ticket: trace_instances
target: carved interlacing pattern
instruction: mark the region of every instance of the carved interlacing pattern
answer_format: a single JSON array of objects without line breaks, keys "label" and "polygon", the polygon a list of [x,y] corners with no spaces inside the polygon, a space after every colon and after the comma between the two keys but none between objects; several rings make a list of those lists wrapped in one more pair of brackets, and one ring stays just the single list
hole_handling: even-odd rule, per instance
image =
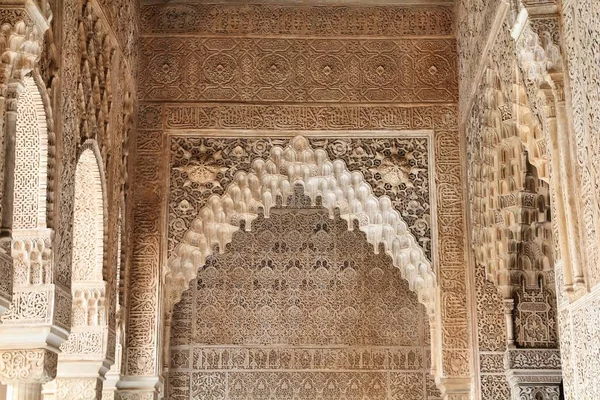
[{"label": "carved interlacing pattern", "polygon": [[466,209],[462,183],[464,179],[461,169],[461,140],[458,130],[458,108],[454,106],[434,108],[435,150],[435,157],[438,224],[438,256],[440,284],[442,295],[441,305],[442,309],[442,349],[431,349],[442,353],[441,367],[447,376],[469,376],[469,361],[471,345],[467,312],[467,295],[468,291],[465,246],[466,230],[465,217]]},{"label": "carved interlacing pattern", "polygon": [[246,5],[212,4],[156,4],[142,6],[140,23],[142,34],[167,33],[214,35],[254,35],[333,36],[405,36],[452,35],[454,26],[453,9],[446,6],[429,7],[371,6],[352,7],[346,6],[318,6],[250,4]]},{"label": "carved interlacing pattern", "polygon": [[56,373],[57,354],[48,350],[38,349],[30,350],[6,350],[0,351],[0,379],[3,383],[16,382],[32,382],[43,383],[47,382],[55,377]]},{"label": "carved interlacing pattern", "polygon": [[[386,196],[376,197],[360,172],[348,172],[345,162],[338,160],[330,160],[324,150],[312,148],[305,137],[295,136],[286,147],[273,146],[267,159],[255,159],[248,172],[238,172],[222,196],[215,195],[209,198],[209,203],[201,209],[172,255],[164,272],[165,286],[165,309],[168,314],[196,274],[196,270],[201,267],[217,245],[221,252],[231,242],[233,234],[244,224],[247,231],[262,209],[266,217],[281,197],[285,203],[289,195],[299,188],[305,190],[308,204],[313,206],[319,202],[332,216],[337,209],[350,230],[356,222],[360,230],[367,234],[367,241],[374,246],[376,253],[382,244],[385,252],[391,256],[393,261],[431,314],[434,309],[434,290],[436,278],[429,261],[397,211],[393,207],[390,198]],[[205,169],[201,169],[199,176],[205,175]]]},{"label": "carved interlacing pattern", "polygon": [[70,398],[82,400],[96,400],[100,398],[101,382],[97,379],[90,378],[88,379],[78,378],[80,379],[57,379],[56,388],[56,399]]},{"label": "carved interlacing pattern", "polygon": [[[380,153],[384,153],[382,170],[389,179],[388,185],[369,168],[369,157],[360,158],[353,143],[356,139],[348,140],[350,154],[333,157],[335,140],[312,141],[311,145],[324,148],[331,159],[342,159],[356,171],[362,171],[373,188],[396,199],[395,206],[413,220],[410,227],[432,258],[440,260],[440,316],[435,321],[435,369],[441,378],[469,377],[469,350],[464,242],[465,225],[457,109],[451,106],[403,105],[384,104],[389,102],[452,103],[457,101],[454,42],[446,36],[452,31],[452,22],[444,20],[449,7],[293,6],[271,5],[207,5],[170,3],[142,5],[141,64],[147,66],[137,92],[144,101],[165,100],[163,105],[144,103],[139,111],[135,187],[134,252],[130,279],[137,283],[131,288],[126,369],[130,375],[155,375],[160,358],[155,349],[158,326],[157,276],[162,272],[169,282],[185,281],[187,275],[158,269],[169,254],[161,254],[162,245],[169,249],[159,233],[165,217],[157,205],[166,200],[164,183],[167,164],[163,162],[164,150],[180,139],[164,140],[169,134],[202,137],[200,131],[235,130],[240,138],[252,130],[258,135],[276,137],[279,129],[289,137],[304,131],[434,130],[436,170],[415,171],[408,154],[395,156],[393,146],[388,156],[382,148],[371,153],[372,144],[360,144],[377,161]],[[176,215],[179,233],[198,228],[192,220],[209,193],[223,189],[226,181],[204,188],[178,172],[177,182],[171,182],[170,189],[178,193],[169,199],[169,217]],[[259,156],[243,141],[218,155],[218,151],[192,165],[182,165],[198,182],[219,172],[226,178],[248,159]],[[431,174],[441,186],[434,205],[425,201],[424,179]],[[214,158],[224,171],[214,171],[214,166],[202,167]],[[413,196],[419,190],[420,207],[404,198]],[[445,227],[437,238],[431,237],[435,224]],[[415,188],[401,188],[407,174]],[[433,31],[446,38],[425,38]],[[464,392],[451,394],[450,399],[464,397]],[[427,222],[437,206],[437,219]],[[440,244],[439,248],[430,248],[430,239]],[[183,156],[171,147],[171,157]],[[293,14],[296,22],[286,23],[286,18]],[[167,101],[189,101],[197,104],[171,103]],[[194,143],[212,148],[206,140]],[[428,179],[428,191],[435,185]],[[384,163],[386,157],[393,159],[393,163]],[[219,104],[199,103],[219,100]],[[194,230],[187,237],[195,237]]]},{"label": "carved interlacing pattern", "polygon": [[[126,375],[155,375],[158,365],[157,338],[159,314],[158,282],[160,260],[162,208],[156,206],[164,201],[164,191],[161,187],[161,175],[163,147],[162,132],[156,131],[141,130],[137,133],[136,152],[135,177],[133,184],[133,194],[135,205],[133,212],[132,235],[132,256],[129,280],[136,283],[129,287],[128,331],[124,369]],[[143,108],[140,112],[139,124],[142,129],[148,126],[143,122],[146,116]]]},{"label": "carved interlacing pattern", "polygon": [[180,37],[141,37],[140,62],[148,67],[148,73],[139,77],[139,94],[141,99],[148,100],[307,102],[453,102],[457,100],[456,91],[457,82],[454,41],[450,40],[335,39],[230,38]]},{"label": "carved interlacing pattern", "polygon": [[[252,397],[290,398],[295,394],[305,398],[393,398],[408,393],[411,399],[434,398],[440,394],[426,392],[428,360],[428,326],[425,311],[386,255],[374,255],[361,233],[348,231],[346,222],[338,217],[332,221],[326,211],[274,209],[269,219],[261,217],[253,224],[253,232],[236,233],[227,253],[211,257],[175,311],[171,341],[170,399],[195,397],[228,399]],[[239,370],[265,370],[278,372],[243,372]],[[369,370],[386,370],[376,374]]]},{"label": "carved interlacing pattern", "polygon": [[46,192],[48,149],[48,140],[46,128],[46,117],[41,97],[33,78],[27,77],[19,97],[17,107],[17,127],[15,149],[15,168],[13,224],[13,229],[33,229],[45,226],[46,210]]},{"label": "carved interlacing pattern", "polygon": [[[404,128],[437,129],[440,133],[435,136],[437,163],[437,184],[443,183],[442,197],[438,199],[438,208],[443,211],[443,216],[438,214],[438,224],[454,227],[442,231],[440,241],[445,246],[439,251],[442,268],[442,277],[446,294],[444,321],[453,321],[441,332],[448,349],[444,366],[447,374],[466,374],[468,363],[468,330],[464,308],[466,304],[466,281],[464,273],[464,243],[461,239],[464,231],[462,194],[460,191],[461,173],[456,167],[460,161],[457,115],[455,108],[409,107],[383,107],[377,111],[384,119],[369,119],[368,115],[378,107],[354,107],[348,108],[348,113],[343,115],[344,120],[339,122],[347,129],[364,129],[371,126],[371,121],[382,121],[386,124]],[[162,128],[161,117],[163,112],[162,107],[147,105],[141,109],[139,123],[145,143],[152,144],[152,148],[144,144],[144,149],[158,149],[160,145],[159,133]],[[308,106],[272,106],[278,111],[282,121],[304,120],[312,111]],[[242,117],[251,106],[239,105],[222,107],[230,110],[234,125],[224,126],[245,129],[256,128],[251,118]],[[169,106],[169,115],[177,114],[194,121],[200,121],[194,111],[187,106]],[[305,126],[309,129],[326,129],[332,126],[327,119],[317,118]],[[270,130],[276,128],[269,119],[269,125],[262,125],[264,120],[258,119],[260,124]],[[373,125],[373,129],[382,129],[382,125]],[[150,338],[144,331],[140,336]],[[158,161],[154,155],[153,164]],[[180,201],[170,209],[176,208]],[[295,107],[302,113],[296,113]],[[314,113],[320,111],[314,108]],[[292,126],[297,126],[293,121]]]},{"label": "carved interlacing pattern", "polygon": [[566,1],[562,13],[565,31],[564,36],[569,63],[569,74],[571,81],[574,131],[577,156],[577,164],[580,171],[581,193],[581,204],[583,220],[583,237],[585,241],[589,284],[593,286],[600,281],[600,261],[598,248],[600,241],[600,179],[600,145],[599,137],[600,115],[600,73],[595,55],[600,51],[600,46],[598,21],[600,21],[600,5],[594,1],[586,0],[581,2]]},{"label": "carved interlacing pattern", "polygon": [[[314,105],[306,104],[286,105],[282,104],[266,105],[236,105],[226,104],[220,105],[202,104],[200,105],[165,105],[164,128],[171,130],[206,130],[225,129],[246,130],[250,129],[292,131],[304,130],[315,131],[322,130],[341,131],[364,130],[412,130],[433,129],[433,116],[434,108],[425,106],[415,107],[380,105],[359,106],[355,105]],[[152,129],[161,129],[163,119],[160,108],[151,106],[145,110],[144,117],[152,121]]]},{"label": "carved interlacing pattern", "polygon": [[520,348],[558,348],[558,342],[556,312],[556,303],[553,284],[551,289],[543,287],[539,288],[523,288],[516,291],[515,303],[517,304],[514,311],[515,335],[515,341]]},{"label": "carved interlacing pattern", "polygon": [[[429,171],[429,142],[428,138],[332,139],[315,139],[308,139],[312,147],[325,149],[330,158],[344,160],[350,171],[360,171],[378,196],[387,195],[425,251],[427,256],[431,257],[431,215]],[[169,219],[169,255],[180,240],[192,221],[211,195],[222,195],[238,171],[248,171],[254,158],[266,158],[274,145],[287,145],[288,139],[202,139],[180,137],[171,139]]]},{"label": "carved interlacing pattern", "polygon": [[80,156],[77,166],[75,181],[75,204],[73,233],[74,237],[73,246],[73,280],[78,282],[91,281],[101,281],[103,277],[104,239],[104,196],[98,162],[92,149],[86,149]]},{"label": "carved interlacing pattern", "polygon": [[61,49],[63,55],[60,72],[62,85],[59,95],[60,99],[59,112],[61,117],[59,122],[62,133],[60,146],[64,155],[60,159],[60,169],[61,173],[58,179],[56,225],[56,230],[61,233],[56,252],[57,282],[67,287],[71,286],[71,266],[72,236],[71,232],[73,209],[75,170],[78,139],[77,99],[80,59],[78,41],[78,37],[70,33],[78,30],[78,19],[81,12],[79,2],[74,0],[63,1],[62,19],[60,28],[63,39]]},{"label": "carved interlacing pattern", "polygon": [[477,304],[477,331],[480,380],[479,385],[483,400],[511,400],[511,394],[507,379],[504,373],[504,353],[506,349],[506,326],[503,303],[494,284],[487,280],[484,266],[476,266],[475,284]]}]

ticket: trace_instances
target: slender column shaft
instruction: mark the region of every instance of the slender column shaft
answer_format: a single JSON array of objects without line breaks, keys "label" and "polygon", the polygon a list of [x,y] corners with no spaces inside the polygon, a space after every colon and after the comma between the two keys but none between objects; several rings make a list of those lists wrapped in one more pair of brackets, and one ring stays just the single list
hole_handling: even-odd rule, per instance
[{"label": "slender column shaft", "polygon": [[[577,216],[576,204],[577,200],[576,195],[575,180],[567,178],[576,176],[571,165],[572,161],[570,149],[568,122],[566,115],[566,106],[564,101],[557,101],[556,108],[556,119],[560,128],[557,142],[557,146],[562,150],[557,157],[560,163],[560,169],[565,171],[567,179],[561,179],[560,185],[562,185],[566,199],[562,204],[563,208],[562,211],[567,218]],[[577,221],[566,219],[565,226],[568,240],[570,260],[565,260],[565,265],[570,264],[572,276],[572,282],[575,287],[575,291],[584,286],[585,281],[580,254],[580,245],[578,227]]]},{"label": "slender column shaft", "polygon": [[31,383],[15,382],[7,384],[7,400],[42,400],[42,385],[38,383]]},{"label": "slender column shaft", "polygon": [[4,165],[4,186],[2,204],[2,229],[0,233],[1,237],[10,237],[12,232],[12,227],[14,195],[14,179],[15,157],[16,128],[17,114],[16,110],[6,112],[6,123],[4,151],[5,158]]}]

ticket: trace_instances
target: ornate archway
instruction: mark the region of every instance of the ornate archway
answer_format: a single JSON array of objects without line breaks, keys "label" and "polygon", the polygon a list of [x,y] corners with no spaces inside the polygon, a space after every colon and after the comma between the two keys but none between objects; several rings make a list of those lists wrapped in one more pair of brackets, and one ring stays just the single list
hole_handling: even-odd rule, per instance
[{"label": "ornate archway", "polygon": [[72,326],[68,341],[62,344],[59,359],[56,386],[56,393],[59,398],[95,399],[102,386],[99,378],[106,373],[110,365],[108,358],[111,340],[108,325],[109,311],[107,278],[105,274],[106,221],[106,192],[102,161],[97,143],[93,140],[88,140],[82,145],[75,173],[75,192],[73,226],[72,289],[73,296],[72,317]]},{"label": "ornate archway", "polygon": [[376,197],[360,172],[349,172],[344,162],[340,160],[330,161],[325,151],[312,149],[304,137],[296,136],[286,148],[274,147],[268,160],[256,159],[248,173],[238,173],[224,195],[211,197],[177,247],[164,272],[164,292],[165,310],[168,316],[181,296],[213,250],[216,244],[222,253],[243,221],[246,230],[250,230],[252,221],[257,218],[260,208],[267,218],[278,196],[286,200],[291,195],[295,185],[301,185],[314,206],[320,197],[321,205],[329,210],[331,218],[335,209],[339,208],[341,218],[347,221],[349,230],[353,229],[354,220],[358,221],[359,229],[366,233],[368,242],[374,246],[374,250],[377,254],[381,243],[392,260],[431,315],[435,309],[435,298],[436,277],[431,264],[398,212],[393,208],[388,196]]},{"label": "ornate archway", "polygon": [[[424,307],[431,323],[431,337],[435,338],[437,318],[433,317],[441,307],[437,300],[437,280],[432,265],[387,196],[376,197],[360,172],[349,172],[343,160],[331,161],[324,150],[313,150],[306,138],[299,136],[294,138],[286,148],[274,147],[268,159],[255,159],[248,173],[238,172],[223,196],[212,196],[193,222],[174,252],[164,273],[164,309],[166,316],[163,353],[167,361],[173,308],[213,251],[215,244],[223,253],[227,244],[231,242],[233,234],[242,227],[250,231],[252,222],[262,213],[268,218],[279,197],[285,201],[292,195],[295,187],[302,186],[310,206],[320,205],[328,210],[330,218],[334,217],[334,210],[339,210],[340,217],[346,221],[348,230],[353,230],[355,222],[377,254],[382,250],[391,257],[392,261]],[[439,348],[432,339],[432,352],[438,352]],[[195,173],[204,173],[200,170]]]},{"label": "ornate archway", "polygon": [[251,232],[237,231],[224,253],[211,255],[174,310],[171,336],[166,397],[179,399],[214,398],[229,399],[250,398],[305,399],[330,398],[362,399],[401,398],[420,400],[439,397],[430,370],[429,320],[425,309],[386,253],[374,254],[362,230],[347,230],[347,222],[337,216],[331,219],[327,210],[319,206],[313,207],[298,185],[288,200],[272,208],[268,219],[261,215],[254,220]]}]

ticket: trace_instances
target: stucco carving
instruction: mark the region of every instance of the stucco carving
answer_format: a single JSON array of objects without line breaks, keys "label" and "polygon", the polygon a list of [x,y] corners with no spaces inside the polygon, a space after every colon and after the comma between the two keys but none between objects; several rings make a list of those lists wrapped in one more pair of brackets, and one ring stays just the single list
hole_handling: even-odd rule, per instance
[{"label": "stucco carving", "polygon": [[[322,396],[356,398],[396,398],[408,393],[411,399],[434,398],[440,396],[427,378],[429,362],[427,314],[387,256],[372,254],[362,232],[348,232],[346,222],[340,219],[330,220],[327,210],[311,208],[311,200],[297,189],[285,207],[272,208],[269,219],[259,216],[253,226],[253,232],[237,232],[225,254],[211,256],[182,301],[176,307],[173,323],[169,393],[170,398],[187,398],[195,396],[225,398],[266,395],[288,397],[294,394],[310,398]],[[217,396],[217,376],[223,377],[221,394]],[[230,285],[235,285],[237,294],[231,298]],[[241,304],[233,297],[245,298],[249,301]]]},{"label": "stucco carving", "polygon": [[[230,5],[201,6],[185,4],[143,5],[141,62],[150,67],[140,80],[139,96],[146,101],[153,99],[196,102],[218,100],[223,104],[144,104],[139,111],[138,157],[136,162],[134,251],[131,276],[139,284],[132,288],[129,316],[130,327],[125,368],[131,376],[158,374],[160,358],[155,349],[159,320],[157,298],[159,283],[154,277],[158,273],[164,244],[159,233],[166,215],[154,206],[168,199],[163,184],[165,177],[164,149],[169,147],[168,135],[204,130],[212,135],[219,129],[238,130],[241,136],[247,129],[264,134],[281,130],[289,132],[328,130],[386,130],[429,129],[435,132],[432,148],[437,157],[434,174],[439,190],[436,199],[437,219],[430,223],[449,227],[440,231],[437,240],[440,246],[432,257],[439,260],[440,315],[436,320],[433,368],[440,379],[460,379],[445,386],[449,397],[463,397],[469,374],[469,343],[464,242],[464,198],[461,190],[460,147],[456,106],[373,105],[391,101],[456,102],[456,79],[452,40],[418,38],[390,39],[383,36],[392,29],[401,29],[408,36],[429,32],[441,20],[429,17],[447,12],[446,6],[431,13],[429,7],[419,7],[410,12],[401,7],[395,11],[404,17],[395,19],[395,27],[384,25],[388,18],[380,13],[393,7],[361,7],[361,17],[352,34],[359,33],[370,38],[346,36],[343,24],[331,25],[331,31],[310,25],[274,24],[266,19],[261,32],[252,26],[234,23],[238,17]],[[310,21],[317,13],[323,22],[336,12],[352,16],[352,7],[307,7],[298,7]],[[285,15],[289,6],[250,6],[242,9],[249,15],[264,15],[265,10]],[[184,200],[197,205],[198,200],[182,197],[168,210],[171,215],[181,216],[186,208]],[[210,24],[198,23],[208,8],[220,14],[209,21],[222,24],[222,31]],[[189,171],[197,181],[213,174],[212,167]],[[240,98],[246,101],[269,101],[272,105],[226,103]],[[179,234],[189,228],[181,221],[176,221]],[[412,25],[413,18],[426,15],[417,28]],[[353,52],[359,59],[356,69],[349,58]],[[409,71],[411,65],[418,65],[421,71],[416,75]],[[186,220],[200,209],[187,209]],[[330,35],[341,31],[344,35],[334,40]],[[290,46],[290,51],[265,46]],[[296,37],[285,37],[288,26]],[[365,104],[357,105],[335,104],[339,101]],[[295,104],[277,104],[282,98]],[[249,37],[238,38],[240,32],[247,33]],[[264,37],[274,33],[282,38]],[[310,103],[328,101],[328,105]],[[426,231],[419,239],[428,239]]]},{"label": "stucco carving", "polygon": [[307,102],[453,102],[457,100],[456,91],[457,83],[454,46],[453,40],[330,39],[283,39],[164,37],[141,37],[140,62],[148,66],[150,73],[139,76],[140,98],[144,100]]},{"label": "stucco carving", "polygon": [[[567,104],[572,108],[571,112],[574,142],[573,171],[577,171],[577,194],[576,203],[581,209],[581,233],[584,267],[587,286],[592,287],[599,281],[598,264],[598,200],[599,192],[597,188],[598,176],[598,158],[600,154],[600,147],[597,140],[597,132],[599,111],[597,102],[600,77],[598,70],[598,60],[593,55],[598,53],[599,44],[597,35],[600,18],[600,7],[596,2],[590,1],[577,2],[564,0],[561,7],[562,27],[561,33],[564,45],[565,62],[570,80],[570,87],[565,88]],[[592,398],[600,395],[599,387],[591,383],[597,380],[600,370],[592,361],[600,352],[598,344],[599,331],[598,292],[596,288],[569,306],[568,301],[563,302],[559,311],[560,338],[562,352],[566,399],[576,399],[581,392]],[[565,279],[569,271],[565,269]],[[564,284],[572,283],[564,279]]]},{"label": "stucco carving", "polygon": [[367,6],[358,7],[338,6],[317,7],[313,6],[252,4],[246,5],[212,4],[155,4],[142,6],[140,26],[143,34],[155,34],[159,33],[172,34],[223,35],[330,36],[440,36],[453,34],[454,22],[452,8],[444,6],[429,7],[425,6],[419,7],[384,6],[379,7]]},{"label": "stucco carving", "polygon": [[[164,129],[173,130],[195,130],[235,129],[278,130],[328,130],[337,131],[360,130],[403,130],[434,129],[434,107],[415,107],[380,105],[361,106],[353,105],[258,105],[206,105],[165,105]],[[148,106],[141,111],[141,118],[147,118],[152,113],[151,118],[162,117],[162,109]],[[162,123],[152,125],[149,129],[161,129]],[[145,125],[142,119],[141,126]]]},{"label": "stucco carving", "polygon": [[[0,190],[1,210],[0,219],[4,236],[10,236],[13,222],[13,210],[15,154],[15,113],[17,113],[17,99],[25,84],[23,80],[34,68],[43,47],[43,35],[48,26],[40,16],[37,8],[28,8],[23,4],[12,4],[0,6],[0,52],[2,60],[0,64],[0,144],[2,148],[2,156],[0,156]],[[4,310],[9,305],[12,295],[12,268],[10,238],[2,240],[0,247],[0,276],[3,280],[0,284],[0,309]],[[12,114],[9,119],[8,113]]]},{"label": "stucco carving", "polygon": [[[438,332],[443,338],[447,355],[436,360],[438,374],[445,376],[468,374],[468,338],[465,308],[466,300],[466,282],[463,259],[464,255],[461,238],[463,230],[462,207],[460,188],[460,170],[455,167],[460,161],[457,115],[454,107],[388,107],[383,109],[391,113],[400,126],[406,127],[436,129],[434,144],[438,161],[436,167],[436,184],[442,184],[443,188],[437,205],[442,215],[437,214],[439,220],[454,227],[440,232],[444,246],[438,250],[443,267],[441,273],[445,295],[443,321],[454,321]],[[133,288],[136,306],[129,321],[134,333],[128,337],[126,368],[136,374],[146,373],[154,368],[156,353],[152,351],[155,301],[149,294],[157,288],[150,272],[158,267],[157,257],[159,240],[150,233],[159,226],[160,215],[153,205],[164,195],[160,189],[160,174],[162,139],[162,123],[163,107],[149,104],[140,109],[139,126],[143,129],[138,136],[138,151],[144,162],[138,163],[139,179],[135,179],[138,199],[136,218],[140,218],[139,231],[140,244],[143,251],[139,256],[134,255],[134,269],[138,284]],[[372,108],[354,106],[349,116],[356,115],[358,119],[347,119],[345,125],[350,129],[363,129],[368,126],[367,114]],[[297,117],[293,107],[277,106],[281,111],[281,116]],[[251,120],[240,118],[234,127],[252,128]],[[307,125],[308,129],[319,129],[322,119],[316,118],[314,124]],[[236,112],[250,106],[228,106]],[[183,197],[173,205],[173,210],[182,202]],[[272,124],[266,129],[274,129]],[[381,129],[380,124],[374,129]]]},{"label": "stucco carving", "polygon": [[56,374],[57,355],[51,351],[40,349],[34,350],[6,350],[0,351],[0,379],[4,385],[13,382],[31,382],[44,383],[54,378]]},{"label": "stucco carving", "polygon": [[[330,159],[339,159],[344,161],[350,171],[362,172],[366,182],[373,188],[375,195],[386,195],[391,199],[393,207],[399,212],[420,245],[425,251],[427,257],[431,258],[431,220],[432,216],[430,170],[429,163],[432,156],[432,145],[427,137],[387,138],[328,139],[308,138],[312,148],[321,148],[326,151]],[[267,158],[273,146],[287,146],[289,139],[172,138],[171,143],[172,155],[170,160],[169,239],[169,255],[171,255],[175,245],[182,237],[194,218],[211,195],[222,195],[227,187],[232,182],[237,171],[247,171],[255,158]]]},{"label": "stucco carving", "polygon": [[271,208],[276,204],[278,195],[287,200],[296,185],[302,185],[314,206],[319,196],[323,205],[333,217],[334,209],[339,208],[341,217],[348,221],[348,228],[352,229],[354,221],[358,221],[359,229],[367,234],[367,240],[379,251],[380,244],[385,244],[385,250],[393,259],[396,266],[431,313],[434,309],[434,288],[436,284],[436,278],[429,261],[397,211],[393,209],[391,201],[388,196],[376,197],[360,173],[350,173],[343,161],[336,160],[332,163],[324,150],[312,150],[305,137],[295,137],[287,148],[273,147],[268,160],[257,159],[253,162],[249,173],[238,172],[232,183],[221,197],[215,196],[208,199],[208,205],[202,208],[181,242],[175,249],[175,255],[171,257],[165,276],[165,309],[169,312],[185,290],[216,244],[222,253],[242,221],[247,231],[261,208],[268,218]]}]

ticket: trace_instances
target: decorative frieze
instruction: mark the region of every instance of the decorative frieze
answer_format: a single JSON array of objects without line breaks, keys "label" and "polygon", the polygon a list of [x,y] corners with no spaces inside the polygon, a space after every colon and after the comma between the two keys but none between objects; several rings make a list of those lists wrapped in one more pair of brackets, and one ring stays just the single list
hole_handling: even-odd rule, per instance
[{"label": "decorative frieze", "polygon": [[316,102],[373,103],[402,102],[457,102],[457,87],[455,41],[443,39],[324,39],[242,38],[142,37],[140,45],[140,63],[146,66],[148,72],[139,76],[139,100],[185,101],[276,102],[293,102],[312,103]]},{"label": "decorative frieze", "polygon": [[448,6],[412,6],[408,7],[396,6],[313,6],[289,5],[249,4],[146,4],[141,8],[141,31],[142,35],[159,34],[173,35],[177,34],[259,36],[318,36],[322,37],[339,36],[387,36],[391,37],[408,36],[451,36],[454,32],[453,8]]},{"label": "decorative frieze", "polygon": [[[164,129],[182,131],[192,130],[193,131],[226,129],[233,130],[302,131],[324,130],[339,131],[366,130],[417,130],[433,128],[433,107],[381,106],[325,105],[318,106],[304,105],[219,105],[215,104],[189,105],[179,105],[169,104],[165,106]],[[155,129],[160,129],[161,125],[155,125]],[[146,108],[147,112],[156,108]]]}]

